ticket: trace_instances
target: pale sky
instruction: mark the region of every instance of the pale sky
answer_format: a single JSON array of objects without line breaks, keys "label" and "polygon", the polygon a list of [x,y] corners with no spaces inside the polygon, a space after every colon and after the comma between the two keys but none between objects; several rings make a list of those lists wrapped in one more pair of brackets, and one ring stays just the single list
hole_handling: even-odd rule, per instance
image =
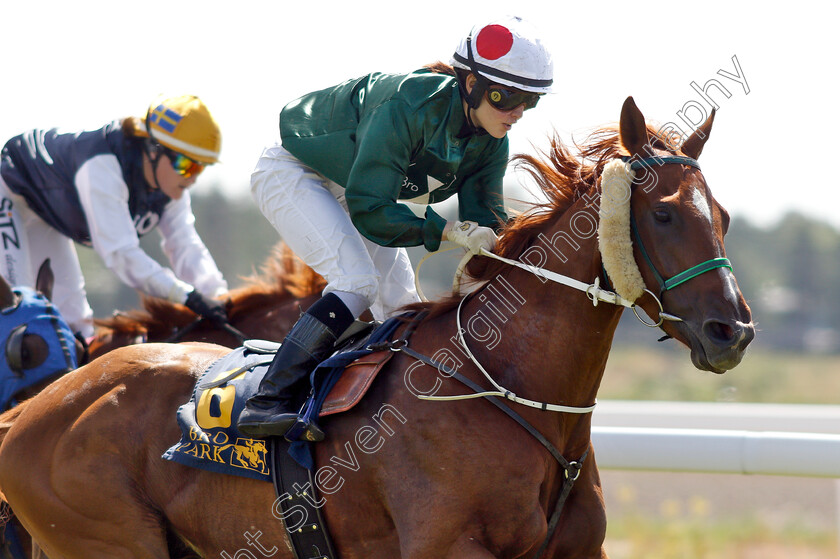
[{"label": "pale sky", "polygon": [[279,109],[297,96],[373,71],[408,72],[436,59],[448,62],[457,42],[478,19],[515,12],[540,27],[554,54],[556,92],[540,101],[510,133],[512,154],[546,146],[547,134],[555,128],[564,140],[583,139],[591,128],[617,121],[623,100],[630,94],[649,121],[687,126],[678,113],[695,120],[710,106],[691,85],[717,80],[730,95],[710,86],[709,95],[720,107],[700,164],[716,198],[734,215],[746,216],[756,224],[770,224],[792,208],[840,227],[840,178],[826,170],[837,157],[833,142],[840,124],[837,106],[840,8],[834,3],[809,1],[786,3],[711,1],[691,3],[663,2],[462,1],[243,1],[155,2],[75,0],[4,2],[0,19],[0,50],[3,59],[0,93],[0,137],[2,141],[31,127],[95,128],[121,116],[140,115],[159,94],[192,93],[202,97],[219,122],[223,133],[222,163],[206,171],[195,188],[200,190],[218,182],[231,195],[248,196],[248,177],[264,146],[275,138]]}]

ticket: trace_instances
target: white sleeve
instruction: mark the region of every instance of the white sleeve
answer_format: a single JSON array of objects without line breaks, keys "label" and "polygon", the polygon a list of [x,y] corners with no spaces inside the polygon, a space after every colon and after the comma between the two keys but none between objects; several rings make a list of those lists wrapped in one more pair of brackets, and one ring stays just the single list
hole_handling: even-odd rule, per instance
[{"label": "white sleeve", "polygon": [[113,271],[125,284],[146,294],[180,303],[184,302],[188,293],[193,290],[192,285],[178,279],[172,271],[163,267],[143,251],[139,245],[139,240],[128,206],[128,187],[123,178],[121,168],[116,156],[103,154],[86,161],[79,169],[75,178],[75,183],[90,232],[93,248],[102,259],[106,267]]},{"label": "white sleeve", "polygon": [[161,245],[177,277],[193,285],[199,292],[210,297],[216,297],[228,292],[228,286],[222,274],[207,248],[199,236],[195,228],[195,218],[191,208],[190,193],[186,190],[180,199],[171,201],[164,209],[159,226],[163,239]]}]

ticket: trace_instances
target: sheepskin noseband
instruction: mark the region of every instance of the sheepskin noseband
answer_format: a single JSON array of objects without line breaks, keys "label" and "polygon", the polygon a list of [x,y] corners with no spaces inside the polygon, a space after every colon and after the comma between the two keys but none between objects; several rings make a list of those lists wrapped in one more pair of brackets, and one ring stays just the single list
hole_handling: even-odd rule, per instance
[{"label": "sheepskin noseband", "polygon": [[599,238],[599,249],[601,253],[603,265],[617,293],[630,301],[635,301],[643,294],[645,286],[639,269],[634,257],[630,225],[630,207],[631,185],[636,175],[628,163],[616,159],[609,162],[604,168],[601,178],[601,186],[602,194],[599,212],[600,220],[598,232]]}]

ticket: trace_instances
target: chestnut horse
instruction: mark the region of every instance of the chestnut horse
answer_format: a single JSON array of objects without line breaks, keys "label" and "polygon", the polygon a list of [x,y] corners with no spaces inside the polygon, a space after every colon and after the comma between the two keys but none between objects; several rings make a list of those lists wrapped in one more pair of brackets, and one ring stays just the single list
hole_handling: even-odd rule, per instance
[{"label": "chestnut horse", "polygon": [[[520,267],[477,257],[467,271],[480,283],[472,295],[432,303],[404,350],[395,352],[363,400],[351,411],[322,419],[328,439],[314,447],[322,510],[340,558],[603,558],[606,518],[587,411],[594,403],[622,306],[637,273],[643,285],[637,304],[664,331],[689,347],[696,367],[719,374],[738,365],[755,333],[750,313],[726,258],[723,240],[729,219],[714,199],[696,162],[711,129],[711,117],[677,149],[648,126],[630,97],[622,108],[619,130],[584,146],[580,160],[555,139],[548,162],[525,156],[518,160],[535,175],[549,202],[506,225],[496,253],[526,266]],[[0,417],[0,487],[8,503],[51,558],[293,557],[270,483],[194,469],[159,458],[180,437],[174,411],[189,399],[197,377],[228,349],[208,344],[143,344],[117,349],[57,381],[34,398]],[[628,186],[628,209],[637,239],[625,256],[627,271],[601,258],[615,242],[630,247],[630,239],[597,240],[591,221],[597,219],[603,169],[624,155],[642,162],[659,161]],[[503,387],[507,401],[544,441],[580,469],[561,467],[547,447],[485,398],[439,402],[424,398],[471,394],[449,374],[453,367],[474,385]],[[588,284],[605,268],[621,297]],[[576,476],[554,530],[548,529],[556,501]],[[405,352],[407,348],[448,365],[429,367]],[[577,280],[586,294],[572,288]]]},{"label": "chestnut horse", "polygon": [[[301,313],[319,297],[326,281],[293,254],[283,243],[278,243],[261,267],[260,272],[244,278],[244,286],[229,291],[228,314],[231,325],[251,338],[282,340]],[[143,297],[144,310],[117,311],[112,317],[96,320],[96,334],[86,351],[79,340],[74,340],[78,362],[82,365],[116,348],[147,341],[204,341],[235,348],[241,341],[229,332],[218,329],[183,306],[159,298]],[[19,349],[24,370],[38,367],[47,357],[47,345],[39,336],[25,335]],[[31,546],[29,534],[20,526],[16,517],[12,515],[6,528],[14,530],[20,548],[8,551],[14,558],[38,556],[37,549]],[[41,265],[37,276],[36,289],[50,299],[54,282],[54,276],[48,260]],[[29,384],[12,395],[16,401],[22,401],[35,395],[65,372],[62,370],[42,381]],[[14,305],[15,296],[10,286],[0,276],[0,309]]]},{"label": "chestnut horse", "polygon": [[[282,340],[301,313],[318,298],[326,282],[291,252],[283,243],[278,243],[261,267],[261,271],[245,278],[244,286],[229,291],[228,314],[231,325],[251,338]],[[78,339],[74,339],[79,364],[83,365],[115,348],[146,341],[159,342],[175,338],[179,341],[205,341],[235,348],[241,341],[234,335],[202,320],[184,306],[153,297],[143,297],[144,310],[119,311],[107,319],[97,319],[96,335],[90,343],[87,353]],[[47,344],[38,336],[26,334],[17,350],[21,355],[20,362],[24,370],[36,368],[47,359]],[[12,514],[6,529],[14,529],[19,548],[10,550],[9,554],[15,557],[38,557],[37,548],[32,547],[29,536]],[[53,289],[54,276],[48,259],[40,266],[35,288],[49,300]],[[15,401],[21,401],[33,396],[68,370],[63,369],[42,381],[31,383],[11,395]],[[8,283],[0,276],[0,308],[5,309],[14,305],[16,297]],[[7,531],[6,545],[11,545]],[[0,406],[0,412],[8,407]]]}]

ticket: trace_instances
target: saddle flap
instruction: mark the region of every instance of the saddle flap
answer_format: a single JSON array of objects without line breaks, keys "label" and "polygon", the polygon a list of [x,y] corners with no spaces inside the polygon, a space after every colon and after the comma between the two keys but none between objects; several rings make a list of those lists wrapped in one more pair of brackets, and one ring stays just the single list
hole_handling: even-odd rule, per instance
[{"label": "saddle flap", "polygon": [[321,409],[320,417],[336,414],[349,410],[358,403],[370,387],[375,377],[395,353],[389,350],[385,350],[372,353],[347,365],[344,371],[328,394]]}]

